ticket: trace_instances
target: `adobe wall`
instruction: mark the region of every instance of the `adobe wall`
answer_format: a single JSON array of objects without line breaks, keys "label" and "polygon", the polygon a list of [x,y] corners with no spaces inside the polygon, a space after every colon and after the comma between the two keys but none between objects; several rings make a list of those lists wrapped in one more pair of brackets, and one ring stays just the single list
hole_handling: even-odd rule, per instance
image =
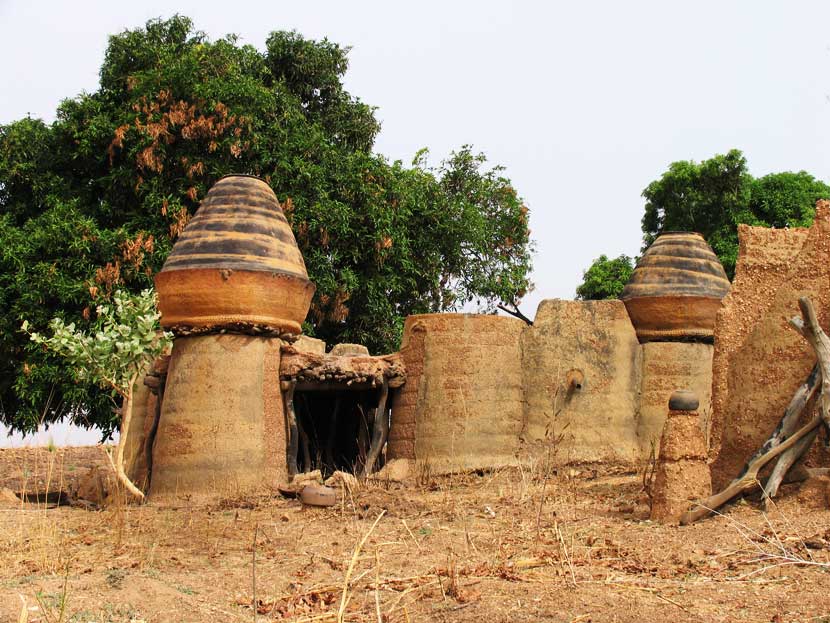
[{"label": "adobe wall", "polygon": [[[527,327],[522,336],[522,367],[524,371],[525,401],[523,415],[523,436],[529,453],[541,456],[546,440],[563,437],[556,451],[556,460],[564,462],[604,462],[632,464],[641,456],[641,444],[637,436],[637,418],[642,369],[640,345],[622,301],[581,301],[545,300],[540,303],[533,326]],[[580,371],[584,379],[580,389],[568,384],[569,371]]]},{"label": "adobe wall", "polygon": [[674,391],[680,389],[688,389],[694,391],[700,401],[698,420],[705,440],[708,436],[711,419],[711,394],[713,346],[705,343],[663,342],[648,342],[642,345],[643,357],[643,379],[641,389],[637,430],[644,456],[649,457],[652,441],[655,445],[655,451],[659,453],[659,445],[667,415],[667,407],[669,398]]},{"label": "adobe wall", "polygon": [[393,395],[392,420],[387,457],[391,459],[413,459],[427,463],[434,473],[494,467],[515,463],[523,417],[523,393],[520,336],[526,324],[518,319],[489,315],[457,314],[426,314],[406,318],[401,353],[407,372],[407,383]]},{"label": "adobe wall", "polygon": [[276,338],[224,334],[177,338],[174,343],[154,449],[150,496],[151,501],[188,495],[196,500],[270,491],[287,476],[285,419],[279,381],[280,348],[283,341]]},{"label": "adobe wall", "polygon": [[830,202],[820,201],[815,222],[811,229],[777,230],[745,226],[739,228],[740,247],[735,279],[719,313],[715,333],[715,349],[713,363],[713,421],[710,447],[713,487],[718,490],[735,477],[745,462],[774,430],[794,392],[809,374],[815,359],[807,342],[788,326],[787,319],[799,315],[798,300],[800,296],[811,296],[823,327],[827,330],[830,311]]}]

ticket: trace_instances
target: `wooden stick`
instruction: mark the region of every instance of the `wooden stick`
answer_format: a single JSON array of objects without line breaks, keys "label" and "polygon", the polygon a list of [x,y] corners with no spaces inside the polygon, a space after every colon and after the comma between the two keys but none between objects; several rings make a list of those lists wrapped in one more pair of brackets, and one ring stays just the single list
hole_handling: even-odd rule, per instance
[{"label": "wooden stick", "polygon": [[[811,399],[819,385],[819,381],[821,377],[819,364],[815,364],[807,379],[796,391],[771,439],[777,443],[782,439],[792,434],[795,429],[802,411]],[[788,471],[807,450],[811,446],[816,436],[817,432],[807,436],[792,448],[780,456],[773,470],[764,487],[764,498],[761,503],[765,505],[767,499],[775,496]],[[798,325],[790,321],[796,328]]]},{"label": "wooden stick", "polygon": [[298,472],[299,433],[296,414],[293,397],[296,384],[295,380],[281,382],[285,409],[285,414],[288,424],[288,439],[287,458],[288,476],[295,476]]},{"label": "wooden stick", "polygon": [[780,456],[764,486],[764,493],[761,503],[761,508],[766,508],[768,500],[776,495],[780,486],[795,464],[800,461],[812,445],[818,434],[819,428],[817,428],[806,436],[791,448]]},{"label": "wooden stick", "polygon": [[811,302],[808,297],[803,297],[798,300],[804,323],[803,335],[815,350],[822,377],[819,403],[822,420],[825,426],[830,427],[830,340],[820,326],[815,311]]},{"label": "wooden stick", "polygon": [[335,464],[334,447],[337,439],[338,417],[341,405],[341,397],[338,393],[335,398],[335,402],[331,418],[325,450],[326,462],[333,471],[335,468]]},{"label": "wooden stick", "polygon": [[785,441],[759,457],[753,459],[747,466],[745,473],[734,480],[722,491],[697,504],[697,508],[682,514],[680,521],[680,525],[686,525],[706,516],[739,494],[753,487],[757,482],[757,474],[767,463],[795,445],[800,440],[820,426],[822,422],[821,416],[816,416],[807,424],[801,428]]},{"label": "wooden stick", "polygon": [[358,418],[357,451],[357,455],[355,467],[355,474],[362,473],[365,465],[370,443],[370,428],[368,414],[368,407],[364,408],[364,404],[358,403],[355,408]]},{"label": "wooden stick", "polygon": [[388,419],[386,411],[386,405],[388,394],[388,380],[384,377],[377,406],[373,430],[373,436],[363,474],[366,478],[374,471],[374,467],[388,436]]}]

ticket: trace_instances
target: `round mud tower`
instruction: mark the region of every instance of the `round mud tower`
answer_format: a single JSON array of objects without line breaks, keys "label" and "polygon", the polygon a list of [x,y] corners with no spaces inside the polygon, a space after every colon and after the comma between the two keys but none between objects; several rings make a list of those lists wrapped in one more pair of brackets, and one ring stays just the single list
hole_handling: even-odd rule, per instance
[{"label": "round mud tower", "polygon": [[165,328],[184,330],[230,327],[256,327],[279,333],[299,334],[314,291],[292,231],[270,186],[260,179],[251,176],[234,175],[221,178],[209,191],[196,214],[180,235],[162,269],[155,278],[162,324]]},{"label": "round mud tower", "polygon": [[[700,427],[698,412],[691,410],[670,410],[664,426],[660,444],[660,450],[653,488],[651,518],[664,523],[677,523],[682,515],[694,501],[706,498],[711,495],[711,480],[709,468],[706,462],[706,444]],[[683,395],[673,395],[669,400],[675,404],[690,402],[690,391],[684,391]]]},{"label": "round mud tower", "polygon": [[640,259],[621,295],[641,342],[687,338],[712,339],[717,312],[721,305],[721,300],[728,292],[730,283],[716,255],[700,234],[688,232],[667,232],[660,235]]},{"label": "round mud tower", "polygon": [[651,443],[659,444],[667,413],[666,405],[676,387],[686,387],[693,391],[699,402],[699,407],[693,410],[700,415],[697,419],[706,440],[711,419],[711,394],[713,346],[709,344],[681,342],[650,342],[642,345],[643,361],[643,372],[640,397],[639,416],[637,423],[637,434],[643,449],[644,456],[650,456]]},{"label": "round mud tower", "polygon": [[286,477],[286,435],[279,381],[280,339],[227,334],[181,338],[175,340],[154,448],[150,492],[151,500],[187,496],[198,499],[227,497],[268,491]]},{"label": "round mud tower", "polygon": [[526,324],[518,319],[489,315],[455,314],[428,314],[407,317],[405,325],[401,354],[407,369],[407,382],[394,396],[389,440],[388,459],[414,459],[434,473],[445,473],[457,470],[488,468],[515,463],[522,425],[523,397],[520,336]]}]

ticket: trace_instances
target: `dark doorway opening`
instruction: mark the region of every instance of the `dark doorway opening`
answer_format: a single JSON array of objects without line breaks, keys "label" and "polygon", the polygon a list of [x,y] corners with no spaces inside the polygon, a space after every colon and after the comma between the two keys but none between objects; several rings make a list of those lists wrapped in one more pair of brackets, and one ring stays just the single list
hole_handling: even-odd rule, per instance
[{"label": "dark doorway opening", "polygon": [[[358,474],[363,470],[372,439],[373,427],[379,393],[378,389],[298,388],[294,395],[294,403],[300,440],[297,455],[298,472],[305,472],[320,469],[325,477],[337,470]],[[389,417],[388,408],[382,417]],[[382,464],[380,458],[377,467]]]}]

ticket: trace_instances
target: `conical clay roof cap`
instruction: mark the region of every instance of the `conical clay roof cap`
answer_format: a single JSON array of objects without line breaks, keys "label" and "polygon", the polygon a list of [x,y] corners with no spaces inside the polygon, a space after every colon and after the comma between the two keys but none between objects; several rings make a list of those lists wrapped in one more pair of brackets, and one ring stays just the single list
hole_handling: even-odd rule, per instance
[{"label": "conical clay roof cap", "polygon": [[177,329],[195,329],[257,327],[277,332],[298,333],[307,312],[314,289],[308,278],[302,255],[274,192],[263,180],[250,176],[235,175],[222,178],[208,192],[196,214],[181,234],[156,280],[163,327]]},{"label": "conical clay roof cap", "polygon": [[700,234],[691,232],[667,232],[660,235],[641,257],[621,295],[641,342],[659,340],[686,339],[711,339],[717,312],[723,298],[729,290],[730,283],[718,258]]}]

